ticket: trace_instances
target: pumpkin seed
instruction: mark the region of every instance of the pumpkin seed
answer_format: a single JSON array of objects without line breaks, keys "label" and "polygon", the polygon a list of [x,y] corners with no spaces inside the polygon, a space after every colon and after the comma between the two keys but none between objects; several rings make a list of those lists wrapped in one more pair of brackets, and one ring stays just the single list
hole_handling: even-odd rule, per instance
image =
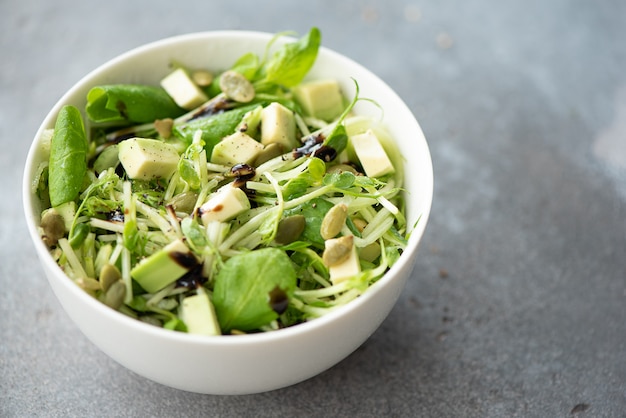
[{"label": "pumpkin seed", "polygon": [[337,238],[325,240],[325,249],[322,255],[322,260],[327,267],[331,267],[340,263],[348,259],[352,250],[354,237],[352,235],[348,235]]},{"label": "pumpkin seed", "polygon": [[114,282],[105,293],[104,302],[106,305],[116,310],[122,306],[126,293],[126,287],[123,281],[119,280]]},{"label": "pumpkin seed", "polygon": [[293,215],[284,218],[279,222],[275,238],[276,243],[283,245],[291,243],[297,240],[305,229],[306,221],[305,217],[302,215]]},{"label": "pumpkin seed", "polygon": [[255,96],[254,86],[241,74],[235,71],[230,70],[223,73],[220,78],[220,87],[223,93],[229,98],[238,102],[247,103],[253,100]]},{"label": "pumpkin seed", "polygon": [[361,259],[369,262],[373,262],[380,256],[381,252],[381,248],[377,241],[370,244],[360,249],[359,255]]},{"label": "pumpkin seed", "polygon": [[167,204],[172,206],[175,211],[182,212],[189,214],[193,211],[196,204],[199,194],[189,191],[178,194],[171,198]]},{"label": "pumpkin seed", "polygon": [[197,70],[197,71],[192,72],[191,77],[195,84],[196,84],[201,87],[206,87],[210,85],[213,81],[214,77],[212,73],[208,71],[204,70]]},{"label": "pumpkin seed", "polygon": [[53,246],[57,244],[58,240],[64,236],[65,232],[65,224],[62,216],[55,212],[51,211],[47,211],[43,216],[40,225],[42,229],[42,240],[49,246]]},{"label": "pumpkin seed", "polygon": [[117,267],[111,264],[107,263],[102,266],[99,277],[99,283],[100,287],[104,292],[108,291],[112,284],[120,280],[122,276],[120,272]]},{"label": "pumpkin seed", "polygon": [[352,219],[352,221],[353,223],[359,231],[359,232],[363,232],[368,223],[364,220],[361,218],[356,218]]},{"label": "pumpkin seed", "polygon": [[79,278],[75,281],[77,285],[86,291],[92,291],[99,290],[100,288],[100,283],[96,280],[92,278],[86,277],[81,277],[83,278]]},{"label": "pumpkin seed", "polygon": [[163,119],[158,119],[154,121],[154,126],[157,132],[162,138],[166,139],[170,138],[174,122],[172,118],[167,118]]},{"label": "pumpkin seed", "polygon": [[347,206],[343,202],[334,206],[327,212],[322,221],[320,229],[320,233],[323,239],[327,240],[333,238],[338,235],[346,221],[347,217]]}]

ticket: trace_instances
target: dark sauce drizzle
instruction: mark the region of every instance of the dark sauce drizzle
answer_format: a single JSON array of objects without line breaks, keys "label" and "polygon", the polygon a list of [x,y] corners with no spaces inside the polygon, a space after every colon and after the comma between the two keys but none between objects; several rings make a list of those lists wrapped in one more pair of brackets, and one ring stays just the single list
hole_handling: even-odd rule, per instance
[{"label": "dark sauce drizzle", "polygon": [[276,313],[280,315],[285,312],[288,306],[289,302],[288,296],[287,296],[286,292],[276,285],[269,293],[269,305]]}]

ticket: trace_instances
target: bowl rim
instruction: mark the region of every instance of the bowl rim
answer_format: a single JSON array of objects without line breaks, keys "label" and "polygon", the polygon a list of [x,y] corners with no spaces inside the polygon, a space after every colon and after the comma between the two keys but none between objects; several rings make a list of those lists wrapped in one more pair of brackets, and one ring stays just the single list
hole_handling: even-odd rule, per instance
[{"label": "bowl rim", "polygon": [[[112,321],[138,332],[173,341],[210,346],[240,346],[288,339],[323,328],[349,312],[368,302],[379,290],[396,277],[398,272],[406,268],[412,268],[419,244],[425,232],[432,206],[434,185],[432,159],[423,131],[413,113],[395,91],[383,80],[371,71],[349,57],[324,46],[320,46],[319,53],[348,63],[376,80],[397,103],[413,116],[413,121],[421,135],[422,145],[427,154],[423,161],[429,165],[422,170],[429,175],[424,181],[422,194],[423,209],[411,231],[406,249],[396,262],[379,280],[372,284],[359,297],[344,305],[338,307],[320,317],[292,326],[271,331],[239,335],[221,335],[213,336],[197,335],[169,330],[141,322],[110,308],[92,297],[73,282],[53,259],[48,249],[40,238],[37,228],[35,198],[31,186],[35,170],[34,166],[42,133],[56,117],[61,108],[76,91],[84,87],[88,81],[136,55],[171,45],[202,39],[208,42],[220,39],[237,38],[258,38],[268,40],[277,34],[268,32],[245,30],[217,30],[193,32],[167,37],[132,48],[108,60],[94,68],[76,82],[57,100],[40,125],[32,141],[25,161],[22,186],[22,203],[28,230],[40,261],[51,274],[47,274],[49,280],[55,280],[73,295]],[[284,36],[278,41],[283,42],[295,39],[290,36]]]}]

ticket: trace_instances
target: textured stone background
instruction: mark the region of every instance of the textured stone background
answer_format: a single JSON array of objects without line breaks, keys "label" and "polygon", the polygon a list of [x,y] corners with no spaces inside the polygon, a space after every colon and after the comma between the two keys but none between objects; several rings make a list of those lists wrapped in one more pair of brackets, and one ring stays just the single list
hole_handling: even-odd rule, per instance
[{"label": "textured stone background", "polygon": [[[613,417],[626,416],[626,24],[625,1],[539,0],[497,2],[488,0],[433,2],[418,0],[354,1],[140,1],[0,0],[0,261],[0,416],[260,416]],[[321,28],[325,45],[362,63],[394,87],[417,116],[430,143],[435,172],[435,196],[431,220],[411,279],[391,315],[366,343],[338,366],[296,386],[268,393],[235,397],[204,396],[168,389],[129,372],[97,350],[68,319],[50,290],[28,238],[21,208],[21,175],[30,141],[49,109],[76,80],[114,56],[147,42],[182,33],[220,29],[306,32],[313,24]]]}]

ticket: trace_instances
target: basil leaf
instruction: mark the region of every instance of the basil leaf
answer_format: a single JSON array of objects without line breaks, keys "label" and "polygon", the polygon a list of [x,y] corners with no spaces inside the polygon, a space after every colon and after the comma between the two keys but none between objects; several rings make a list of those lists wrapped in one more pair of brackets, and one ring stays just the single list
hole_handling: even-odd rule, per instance
[{"label": "basil leaf", "polygon": [[153,86],[126,84],[106,85],[94,87],[88,92],[86,111],[89,118],[97,123],[120,121],[139,123],[145,123],[152,122],[157,119],[174,118],[184,114],[185,110],[179,107],[163,88]]},{"label": "basil leaf", "polygon": [[308,34],[295,42],[285,44],[282,48],[278,50],[270,60],[266,63],[261,71],[264,77],[263,82],[279,84],[288,87],[293,87],[301,82],[315,62],[321,42],[321,34],[318,28],[312,27]]},{"label": "basil leaf", "polygon": [[284,251],[274,248],[265,248],[234,256],[227,261],[216,276],[213,295],[213,301],[220,326],[226,332],[235,329],[243,331],[255,330],[269,323],[277,318],[279,314],[269,301],[279,293],[288,299],[292,297],[296,284],[296,274],[291,261]]},{"label": "basil leaf", "polygon": [[67,202],[75,200],[81,190],[87,169],[87,139],[80,110],[73,106],[63,106],[57,118],[51,143],[49,162],[49,190],[51,205],[55,207]]}]

